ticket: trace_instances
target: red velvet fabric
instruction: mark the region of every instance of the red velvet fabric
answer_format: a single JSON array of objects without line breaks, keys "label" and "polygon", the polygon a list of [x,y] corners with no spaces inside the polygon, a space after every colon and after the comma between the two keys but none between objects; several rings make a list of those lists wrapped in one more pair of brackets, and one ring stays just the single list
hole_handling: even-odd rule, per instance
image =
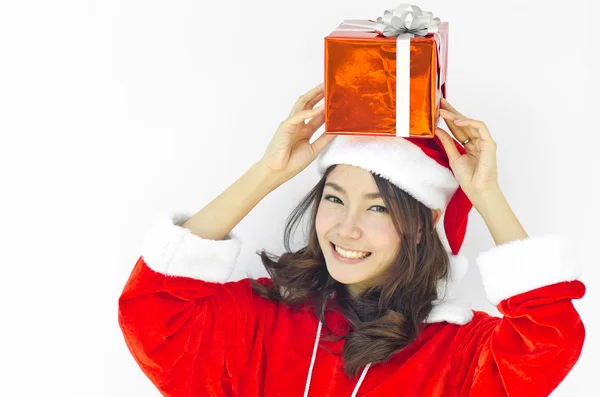
[{"label": "red velvet fabric", "polygon": [[[248,279],[220,284],[183,277],[166,276],[151,270],[140,256],[120,297],[118,318],[127,346],[144,373],[164,396],[199,396],[288,397],[303,396],[318,323],[310,308],[297,312],[253,294]],[[586,330],[571,301],[585,295],[585,285],[579,281],[569,281],[547,286],[509,298],[497,305],[504,318],[493,317],[481,311],[474,311],[474,319],[462,326],[445,322],[429,324],[415,343],[395,355],[389,362],[373,364],[358,391],[358,396],[487,396],[548,396],[565,377],[580,356]],[[323,397],[350,396],[358,379],[350,379],[343,373],[343,358],[320,348],[317,353],[309,395]],[[348,330],[347,323],[331,302],[326,321],[337,335]],[[320,345],[335,353],[341,353],[343,342],[320,341]],[[269,279],[259,279],[268,284]]]}]

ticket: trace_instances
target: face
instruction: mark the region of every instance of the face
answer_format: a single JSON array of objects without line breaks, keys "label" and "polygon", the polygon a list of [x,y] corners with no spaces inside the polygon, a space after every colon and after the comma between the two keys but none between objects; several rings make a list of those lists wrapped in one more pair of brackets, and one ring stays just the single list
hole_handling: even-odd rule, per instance
[{"label": "face", "polygon": [[[400,237],[393,224],[392,219],[379,192],[374,178],[371,173],[358,167],[347,165],[337,165],[328,176],[317,212],[315,224],[319,242],[324,255],[328,271],[335,280],[346,285],[352,295],[371,285],[374,277],[383,272],[389,267],[399,248]],[[345,256],[355,256],[348,259],[336,252],[334,245],[346,250]],[[365,253],[369,253],[367,257],[361,258]]]}]

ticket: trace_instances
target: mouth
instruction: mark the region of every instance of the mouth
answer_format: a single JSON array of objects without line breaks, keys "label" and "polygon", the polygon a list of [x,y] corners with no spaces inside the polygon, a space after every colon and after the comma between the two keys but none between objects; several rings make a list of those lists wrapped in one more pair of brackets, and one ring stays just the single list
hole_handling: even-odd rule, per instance
[{"label": "mouth", "polygon": [[341,262],[353,264],[353,263],[357,263],[361,262],[365,260],[371,256],[371,255],[370,251],[365,257],[357,258],[347,258],[340,255],[336,250],[336,246],[331,242],[330,243],[332,254],[335,259]]}]

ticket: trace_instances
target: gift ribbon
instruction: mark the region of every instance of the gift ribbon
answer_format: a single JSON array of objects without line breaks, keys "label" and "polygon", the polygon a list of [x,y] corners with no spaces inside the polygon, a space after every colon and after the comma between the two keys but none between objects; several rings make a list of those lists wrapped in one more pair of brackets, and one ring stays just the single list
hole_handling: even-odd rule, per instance
[{"label": "gift ribbon", "polygon": [[366,20],[371,24],[344,22],[341,24],[355,29],[336,29],[335,31],[373,32],[386,37],[397,36],[396,47],[396,136],[410,137],[410,39],[416,36],[425,36],[430,33],[437,34],[441,18],[433,17],[433,13],[421,10],[417,5],[402,4],[392,9],[385,10],[383,16],[378,17],[376,21]]}]

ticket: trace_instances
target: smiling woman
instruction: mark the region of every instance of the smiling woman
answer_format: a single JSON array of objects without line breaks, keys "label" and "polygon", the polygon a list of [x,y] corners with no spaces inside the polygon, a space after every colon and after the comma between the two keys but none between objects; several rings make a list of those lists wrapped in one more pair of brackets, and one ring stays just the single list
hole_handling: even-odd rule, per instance
[{"label": "smiling woman", "polygon": [[[355,166],[342,164],[330,166],[316,185],[300,202],[288,218],[284,233],[284,242],[287,252],[277,257],[263,250],[260,254],[263,262],[272,280],[272,285],[251,281],[254,291],[260,295],[299,308],[305,301],[315,299],[318,307],[326,303],[329,296],[336,298],[340,309],[355,332],[347,335],[344,348],[344,357],[347,373],[352,376],[371,361],[384,361],[418,337],[421,325],[432,309],[432,303],[437,297],[436,287],[438,280],[447,276],[448,256],[435,227],[439,217],[439,210],[431,210],[404,191],[380,176]],[[305,215],[309,215],[307,246],[295,252],[290,249],[291,237]],[[356,252],[370,252],[364,259],[346,259],[336,252],[335,246]],[[365,323],[376,319],[378,324],[365,328]],[[326,337],[321,340],[339,340],[339,337]]]},{"label": "smiling woman", "polygon": [[[164,396],[192,396],[205,395],[259,397],[298,395],[304,389],[304,396],[405,396],[458,397],[490,395],[549,395],[575,364],[581,352],[586,329],[572,303],[586,292],[577,270],[565,254],[562,240],[554,235],[529,239],[496,184],[495,145],[483,123],[471,120],[463,130],[451,123],[451,132],[463,142],[470,138],[467,150],[450,136],[438,131],[433,139],[322,135],[311,143],[309,139],[324,122],[323,109],[313,108],[323,96],[322,84],[300,97],[287,120],[281,123],[261,160],[195,215],[180,210],[158,215],[142,245],[142,251],[119,300],[119,322],[128,347],[142,369]],[[296,175],[316,159],[321,178],[290,214],[284,229],[285,252],[279,257],[260,250],[259,254],[270,277],[230,280],[243,241],[231,230],[270,192]],[[468,270],[466,262],[459,254],[465,236],[469,211],[475,206],[499,245],[479,254],[477,262],[487,297],[504,316],[498,318],[471,308],[453,297],[453,289]],[[301,249],[291,250],[290,239],[305,215],[309,219],[306,238]]]}]

